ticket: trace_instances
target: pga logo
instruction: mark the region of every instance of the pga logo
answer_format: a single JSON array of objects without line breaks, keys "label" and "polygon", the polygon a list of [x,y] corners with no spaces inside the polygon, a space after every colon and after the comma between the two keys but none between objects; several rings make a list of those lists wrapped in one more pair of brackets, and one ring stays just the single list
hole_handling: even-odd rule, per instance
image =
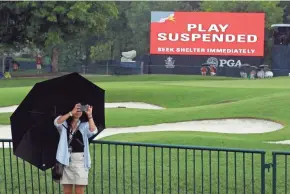
[{"label": "pga logo", "polygon": [[242,65],[241,60],[238,60],[236,61],[232,59],[228,60],[224,59],[218,59],[214,57],[210,57],[210,59],[209,57],[206,63],[209,64],[214,65],[216,67],[224,67],[226,65],[229,67],[240,67]]}]

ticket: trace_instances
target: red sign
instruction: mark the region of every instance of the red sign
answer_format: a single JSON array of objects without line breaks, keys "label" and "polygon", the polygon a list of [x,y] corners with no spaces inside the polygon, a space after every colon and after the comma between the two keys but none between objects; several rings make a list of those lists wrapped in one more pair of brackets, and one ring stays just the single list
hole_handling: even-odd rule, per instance
[{"label": "red sign", "polygon": [[264,33],[265,13],[240,13],[218,12],[151,12],[150,54],[156,54],[179,55],[205,55],[248,56],[264,56]]}]

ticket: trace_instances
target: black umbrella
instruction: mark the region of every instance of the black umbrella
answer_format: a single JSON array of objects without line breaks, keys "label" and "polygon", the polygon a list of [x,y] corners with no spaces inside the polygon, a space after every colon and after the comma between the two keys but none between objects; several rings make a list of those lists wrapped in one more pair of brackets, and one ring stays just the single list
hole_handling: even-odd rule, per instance
[{"label": "black umbrella", "polygon": [[[53,122],[56,116],[67,113],[72,110],[76,103],[93,105],[93,117],[100,134],[100,132],[105,128],[105,118],[104,114],[105,110],[105,91],[77,73],[73,73],[67,75],[41,82],[36,84],[31,90],[10,118],[11,124],[13,147],[14,154],[35,166],[43,170],[51,168],[56,163],[56,154],[59,138],[59,134],[56,129]],[[83,120],[87,119],[84,114]],[[90,139],[91,141],[95,136]]]},{"label": "black umbrella", "polygon": [[250,67],[250,65],[248,64],[243,64],[239,67],[241,68],[245,71],[249,71],[248,70]]},{"label": "black umbrella", "polygon": [[260,65],[259,68],[260,69],[265,71],[268,67],[268,65]]}]

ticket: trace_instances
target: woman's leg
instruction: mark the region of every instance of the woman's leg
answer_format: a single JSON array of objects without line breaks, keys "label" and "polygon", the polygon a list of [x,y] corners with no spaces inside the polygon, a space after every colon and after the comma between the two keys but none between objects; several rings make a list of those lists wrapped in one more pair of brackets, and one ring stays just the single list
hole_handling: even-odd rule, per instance
[{"label": "woman's leg", "polygon": [[63,186],[63,190],[64,194],[73,194],[73,185],[69,184],[64,184]]},{"label": "woman's leg", "polygon": [[75,185],[75,194],[84,194],[85,186],[83,185]]}]

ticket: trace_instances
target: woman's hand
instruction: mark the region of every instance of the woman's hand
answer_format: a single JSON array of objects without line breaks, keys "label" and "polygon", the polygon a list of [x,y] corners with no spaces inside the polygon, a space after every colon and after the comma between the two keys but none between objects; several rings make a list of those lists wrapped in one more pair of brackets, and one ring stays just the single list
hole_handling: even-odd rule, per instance
[{"label": "woman's hand", "polygon": [[79,113],[81,106],[81,104],[79,103],[75,105],[72,111],[71,110],[72,115],[76,115],[78,111]]},{"label": "woman's hand", "polygon": [[61,124],[66,121],[66,120],[72,116],[76,115],[79,110],[80,112],[80,106],[81,106],[80,104],[76,104],[72,111],[71,111],[68,113],[64,115],[60,116],[56,122],[56,124]]},{"label": "woman's hand", "polygon": [[89,105],[87,105],[88,107],[88,111],[87,109],[86,113],[88,117],[88,118],[92,117],[92,115],[93,107]]},{"label": "woman's hand", "polygon": [[86,112],[88,119],[89,127],[89,131],[92,133],[97,133],[97,128],[94,122],[94,120],[92,116],[93,107],[89,105],[88,106],[87,104],[88,108]]}]

